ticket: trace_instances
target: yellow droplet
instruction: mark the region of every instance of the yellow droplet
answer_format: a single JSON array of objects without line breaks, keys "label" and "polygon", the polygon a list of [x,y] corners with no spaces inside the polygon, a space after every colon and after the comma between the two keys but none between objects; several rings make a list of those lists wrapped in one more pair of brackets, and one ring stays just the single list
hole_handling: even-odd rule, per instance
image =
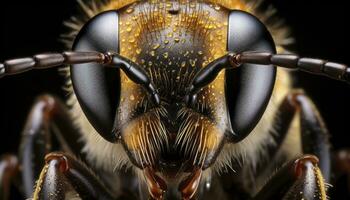
[{"label": "yellow droplet", "polygon": [[171,32],[170,31],[167,35],[167,37],[172,38],[173,37],[173,33]]},{"label": "yellow droplet", "polygon": [[165,40],[164,42],[166,45],[169,44],[169,40]]},{"label": "yellow droplet", "polygon": [[169,53],[168,52],[164,52],[166,53],[163,53],[163,57],[167,59],[169,57]]},{"label": "yellow droplet", "polygon": [[184,61],[181,63],[181,67],[185,67],[186,65],[186,61]]},{"label": "yellow droplet", "polygon": [[136,41],[134,37],[130,37],[128,41],[130,42],[128,43],[134,43]]},{"label": "yellow droplet", "polygon": [[168,8],[172,8],[173,4],[171,3],[167,3],[166,6]]},{"label": "yellow droplet", "polygon": [[155,50],[159,48],[160,46],[160,44],[156,44],[153,46],[153,50]]},{"label": "yellow droplet", "polygon": [[214,27],[214,25],[212,24],[208,24],[210,25],[206,25],[205,28],[208,29],[213,29]]},{"label": "yellow droplet", "polygon": [[130,27],[129,26],[126,30],[128,31],[126,32],[131,32],[132,28]]},{"label": "yellow droplet", "polygon": [[180,40],[179,38],[175,38],[174,40],[177,44]]},{"label": "yellow droplet", "polygon": [[189,61],[191,66],[194,67],[195,67],[196,63],[197,60],[194,60],[190,59]]},{"label": "yellow droplet", "polygon": [[125,11],[128,13],[130,13],[134,12],[134,9],[133,8],[129,8]]},{"label": "yellow droplet", "polygon": [[139,48],[135,50],[137,51],[136,52],[138,55],[141,54],[142,50]]},{"label": "yellow droplet", "polygon": [[135,99],[134,95],[131,95],[130,98],[131,101],[134,101]]}]

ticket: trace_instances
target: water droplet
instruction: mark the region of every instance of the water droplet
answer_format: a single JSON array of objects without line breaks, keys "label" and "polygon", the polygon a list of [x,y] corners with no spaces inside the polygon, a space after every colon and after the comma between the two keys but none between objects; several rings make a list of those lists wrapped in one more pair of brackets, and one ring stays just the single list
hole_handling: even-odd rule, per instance
[{"label": "water droplet", "polygon": [[133,8],[129,8],[125,11],[128,13],[130,13],[134,12],[134,9]]},{"label": "water droplet", "polygon": [[160,44],[156,44],[153,46],[153,50],[155,50],[159,48],[160,46]]},{"label": "water droplet", "polygon": [[166,8],[172,8],[173,4],[171,3],[167,3],[166,6]]},{"label": "water droplet", "polygon": [[169,56],[169,53],[168,52],[164,52],[166,53],[163,53],[163,56],[166,60]]},{"label": "water droplet", "polygon": [[194,60],[190,59],[189,61],[191,66],[194,67],[195,67],[196,63],[197,60]]},{"label": "water droplet", "polygon": [[133,43],[137,40],[133,37],[130,37],[128,41],[130,42],[128,43]]},{"label": "water droplet", "polygon": [[186,65],[186,61],[184,61],[181,63],[181,67],[185,67]]},{"label": "water droplet", "polygon": [[173,37],[173,33],[171,32],[170,31],[167,35],[167,37],[172,38]]}]

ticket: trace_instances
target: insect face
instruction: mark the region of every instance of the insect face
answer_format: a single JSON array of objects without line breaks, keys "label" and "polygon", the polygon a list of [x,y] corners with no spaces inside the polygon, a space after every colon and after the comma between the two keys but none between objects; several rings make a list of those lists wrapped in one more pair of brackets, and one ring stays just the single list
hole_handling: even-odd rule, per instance
[{"label": "insect face", "polygon": [[[327,183],[331,176],[332,157],[336,158],[335,168],[348,174],[347,161],[348,150],[332,156],[330,149],[328,132],[321,117],[312,101],[300,90],[294,90],[290,84],[288,73],[279,69],[277,75],[275,65],[325,76],[350,83],[350,68],[346,65],[320,59],[300,57],[296,55],[276,53],[274,41],[266,27],[254,16],[244,11],[254,11],[254,15],[259,16],[258,6],[248,10],[248,0],[156,1],[112,0],[100,5],[91,2],[91,8],[79,1],[90,20],[86,23],[74,18],[66,24],[74,30],[64,37],[74,39],[73,51],[58,53],[43,53],[30,57],[6,60],[0,63],[0,78],[34,69],[44,69],[71,64],[70,73],[63,69],[67,78],[67,91],[72,93],[66,103],[70,105],[69,110],[56,98],[49,95],[41,96],[31,110],[22,135],[19,162],[12,156],[1,159],[4,188],[0,188],[6,196],[10,181],[7,177],[15,177],[16,172],[21,173],[25,196],[35,199],[61,199],[73,197],[96,199],[143,199],[150,195],[152,199],[301,199],[327,199]],[[269,22],[271,18],[263,18],[273,34],[279,32],[284,37],[274,34],[279,48],[288,43],[286,32]],[[57,148],[66,152],[50,152],[56,150],[56,145],[50,145],[50,137],[55,135],[59,144]],[[69,153],[81,156],[82,163]]]},{"label": "insect face", "polygon": [[163,178],[172,178],[184,172],[192,172],[196,169],[204,170],[213,164],[225,143],[229,141],[239,141],[246,137],[258,122],[270,97],[275,77],[275,69],[258,67],[254,65],[248,65],[242,70],[236,70],[228,73],[220,72],[211,83],[199,90],[195,97],[195,101],[190,107],[186,101],[186,96],[197,74],[206,66],[229,51],[261,50],[274,52],[274,44],[264,25],[254,17],[242,11],[230,11],[225,8],[202,2],[183,2],[179,1],[159,2],[144,1],[127,6],[119,10],[103,13],[91,20],[82,30],[75,41],[74,50],[79,51],[115,51],[141,66],[158,91],[161,101],[160,105],[156,105],[150,101],[148,92],[129,78],[128,74],[114,69],[104,69],[95,64],[89,64],[89,70],[83,69],[76,65],[71,68],[74,90],[87,117],[95,128],[105,139],[114,142],[120,139],[132,163],[142,169],[148,168],[160,172]]},{"label": "insect face", "polygon": [[[124,110],[120,110],[120,124],[128,124],[125,131],[121,131],[123,139],[128,149],[133,151],[135,160],[142,165],[154,165],[156,160],[166,163],[174,158],[178,164],[187,163],[191,166],[208,166],[213,156],[221,144],[226,126],[226,116],[221,116],[225,111],[224,87],[223,74],[211,85],[200,93],[197,105],[192,108],[186,108],[184,100],[187,89],[194,77],[202,67],[226,53],[226,40],[227,26],[220,19],[227,18],[227,13],[216,11],[205,4],[194,3],[181,4],[175,1],[171,6],[163,3],[153,4],[145,3],[133,6],[120,11],[121,20],[120,27],[120,53],[142,65],[152,79],[158,90],[163,102],[160,108],[152,109],[148,104],[146,95],[138,85],[128,83],[126,77],[121,76],[122,81],[121,96],[126,97],[120,104],[120,108],[131,108]],[[149,141],[144,146],[142,141]],[[157,152],[161,148],[162,152]]]}]

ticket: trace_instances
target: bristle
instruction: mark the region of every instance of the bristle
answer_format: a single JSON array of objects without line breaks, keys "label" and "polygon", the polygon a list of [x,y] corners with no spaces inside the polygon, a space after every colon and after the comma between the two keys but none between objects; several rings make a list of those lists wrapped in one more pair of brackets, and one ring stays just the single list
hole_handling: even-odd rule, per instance
[{"label": "bristle", "polygon": [[[89,6],[85,4],[82,0],[77,0],[77,1],[79,5],[83,10],[84,12],[87,16],[87,17],[91,18],[95,16],[96,11],[95,11],[91,8],[93,8],[93,6]],[[95,5],[94,3],[91,5]]]},{"label": "bristle", "polygon": [[124,127],[121,128],[122,136],[125,143],[126,147],[134,153],[136,158],[137,162],[143,165],[153,166],[154,163],[159,156],[159,152],[167,150],[168,146],[168,135],[164,125],[159,118],[159,113],[153,111],[143,115],[129,123]]},{"label": "bristle", "polygon": [[178,118],[181,122],[178,134],[176,138],[175,145],[180,152],[183,156],[185,158],[193,161],[193,165],[202,166],[206,160],[207,155],[213,150],[217,149],[219,145],[220,138],[220,134],[216,134],[221,131],[217,129],[216,124],[212,123],[211,120],[202,116],[197,113],[190,110],[181,110]]}]

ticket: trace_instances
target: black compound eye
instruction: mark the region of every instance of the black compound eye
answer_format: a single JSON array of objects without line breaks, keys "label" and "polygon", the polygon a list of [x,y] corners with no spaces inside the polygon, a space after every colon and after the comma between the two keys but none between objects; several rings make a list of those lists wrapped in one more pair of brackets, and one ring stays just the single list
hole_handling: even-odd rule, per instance
[{"label": "black compound eye", "polygon": [[[234,133],[234,140],[237,142],[245,138],[255,127],[261,118],[266,108],[272,93],[276,75],[276,67],[265,67],[252,64],[245,64],[241,67],[234,70],[227,70],[226,73],[225,88],[226,98],[229,114],[232,129]],[[271,36],[266,27],[255,17],[243,11],[233,11],[229,14],[228,41],[228,51],[238,53],[246,51],[258,51],[276,53],[275,45]]]},{"label": "black compound eye", "polygon": [[[73,87],[79,103],[82,108],[84,113],[91,124],[102,137],[113,143],[116,139],[112,132],[117,108],[119,104],[120,94],[120,75],[118,69],[107,68],[103,67],[98,64],[79,64],[71,66],[71,75]],[[117,11],[109,11],[98,15],[89,21],[82,29],[76,38],[73,48],[74,51],[92,51],[105,52],[110,51],[119,52],[119,17]]]}]

